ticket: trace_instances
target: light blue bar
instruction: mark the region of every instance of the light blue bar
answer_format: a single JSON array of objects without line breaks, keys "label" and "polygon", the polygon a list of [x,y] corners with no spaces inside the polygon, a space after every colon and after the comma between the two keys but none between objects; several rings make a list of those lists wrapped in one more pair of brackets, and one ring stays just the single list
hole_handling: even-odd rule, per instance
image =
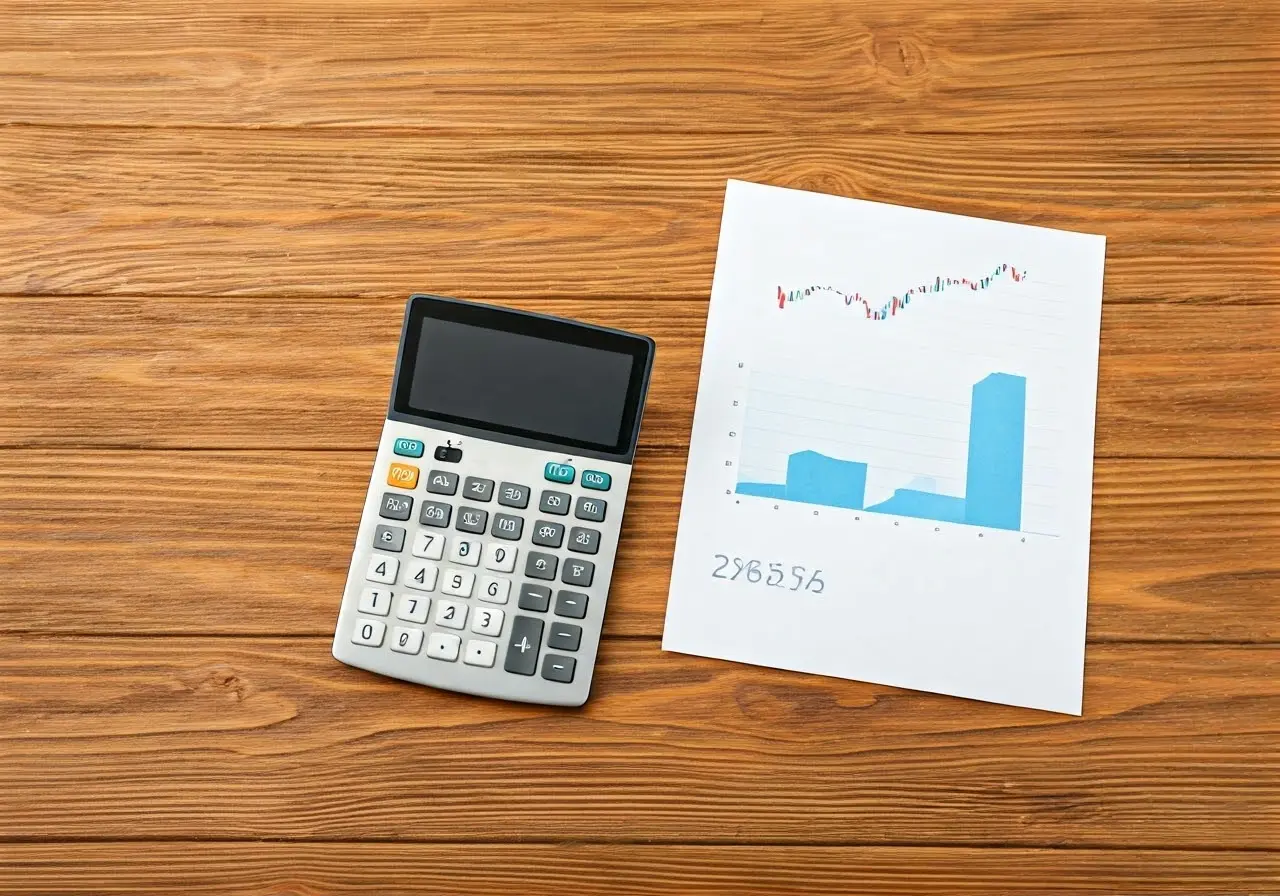
[{"label": "light blue bar", "polygon": [[829,506],[851,509],[862,509],[867,473],[867,463],[841,460],[829,457],[814,451],[807,450],[791,454],[788,459],[785,494],[787,500],[816,505]]},{"label": "light blue bar", "polygon": [[1024,377],[994,372],[973,386],[971,410],[963,522],[995,528],[1016,530],[1020,529],[1025,438],[1026,381]]},{"label": "light blue bar", "polygon": [[966,499],[910,489],[897,489],[889,499],[880,503],[866,508],[867,511],[940,521],[961,523],[965,521]]},{"label": "light blue bar", "polygon": [[736,487],[736,493],[745,495],[779,499],[783,499],[787,497],[785,485],[769,483],[739,482]]}]

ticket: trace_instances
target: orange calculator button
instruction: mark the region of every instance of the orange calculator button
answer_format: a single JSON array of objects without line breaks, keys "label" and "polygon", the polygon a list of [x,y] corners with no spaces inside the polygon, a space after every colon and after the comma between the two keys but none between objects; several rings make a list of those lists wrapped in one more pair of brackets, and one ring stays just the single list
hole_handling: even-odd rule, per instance
[{"label": "orange calculator button", "polygon": [[411,489],[416,486],[419,474],[419,468],[411,465],[399,463],[391,463],[389,470],[387,480],[388,485],[406,489]]}]

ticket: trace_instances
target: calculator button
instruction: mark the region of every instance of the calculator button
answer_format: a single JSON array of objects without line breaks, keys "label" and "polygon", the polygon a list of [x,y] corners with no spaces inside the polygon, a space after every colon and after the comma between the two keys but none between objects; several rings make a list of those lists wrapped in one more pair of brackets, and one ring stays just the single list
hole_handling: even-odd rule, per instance
[{"label": "calculator button", "polygon": [[470,597],[474,586],[475,578],[474,573],[457,570],[450,570],[445,573],[440,589],[443,593],[460,597]]},{"label": "calculator button", "polygon": [[495,661],[497,644],[491,641],[477,640],[468,640],[463,658],[465,664],[476,666],[492,667]]},{"label": "calculator button", "polygon": [[536,545],[559,548],[562,543],[565,527],[561,524],[543,520],[538,520],[534,525],[532,542]]},{"label": "calculator button", "polygon": [[590,561],[573,558],[567,558],[563,566],[561,579],[564,583],[588,588],[592,583],[594,572],[594,564]]},{"label": "calculator button", "polygon": [[468,606],[462,603],[441,599],[436,601],[435,607],[434,622],[437,626],[460,630],[464,628],[467,614]]},{"label": "calculator button", "polygon": [[395,552],[402,552],[406,533],[404,528],[378,524],[376,527],[373,540],[373,546],[380,550]]},{"label": "calculator button", "polygon": [[492,499],[494,488],[494,480],[473,477],[466,477],[463,492],[465,498],[476,501],[487,502]]},{"label": "calculator button", "polygon": [[462,452],[459,448],[448,446],[438,446],[434,451],[434,459],[444,462],[457,463],[462,460]]},{"label": "calculator button", "polygon": [[568,547],[570,551],[589,554],[597,554],[599,547],[600,531],[581,527],[573,527],[570,531],[570,537]]},{"label": "calculator button", "polygon": [[530,490],[528,486],[503,481],[499,486],[498,503],[502,505],[522,509],[527,507],[529,498]]},{"label": "calculator button", "polygon": [[580,626],[562,622],[552,622],[548,638],[548,648],[553,649],[571,651],[577,651],[580,645],[582,630]]},{"label": "calculator button", "polygon": [[479,542],[460,539],[455,539],[450,547],[449,554],[449,561],[468,566],[477,566],[481,556],[481,547]]},{"label": "calculator button", "polygon": [[406,587],[422,591],[431,591],[435,589],[440,569],[430,562],[418,561],[409,562],[405,582]]},{"label": "calculator button", "polygon": [[576,470],[572,465],[550,462],[545,465],[544,471],[544,475],[547,480],[562,483],[572,483],[576,475]]},{"label": "calculator button", "polygon": [[419,468],[408,464],[398,463],[392,463],[388,469],[387,484],[398,488],[413,489],[417,484],[419,473]]},{"label": "calculator button", "polygon": [[495,543],[489,543],[484,550],[484,568],[504,572],[513,572],[518,552],[517,547]]},{"label": "calculator button", "polygon": [[504,604],[508,603],[511,583],[508,579],[490,576],[481,577],[479,583],[480,587],[478,598],[483,601],[498,604]]},{"label": "calculator button", "polygon": [[498,636],[501,632],[505,613],[501,610],[482,607],[478,607],[473,611],[470,629],[474,633],[492,636]]},{"label": "calculator button", "polygon": [[541,612],[546,612],[550,604],[551,591],[549,587],[528,583],[524,583],[521,588],[518,601],[519,609]]},{"label": "calculator button", "polygon": [[604,491],[608,490],[611,486],[611,474],[597,471],[584,470],[581,477],[581,485],[585,488]]},{"label": "calculator button", "polygon": [[427,646],[427,655],[434,659],[451,662],[455,661],[458,657],[461,644],[461,640],[458,636],[447,633],[435,632],[429,636]]},{"label": "calculator button", "polygon": [[430,598],[410,593],[401,595],[397,604],[396,617],[402,620],[422,624],[426,623],[430,606]]},{"label": "calculator button", "polygon": [[388,615],[393,594],[389,590],[369,588],[364,588],[358,603],[359,612],[383,616]]},{"label": "calculator button", "polygon": [[387,492],[383,494],[379,515],[384,518],[403,521],[410,518],[414,498]]},{"label": "calculator button", "polygon": [[431,470],[428,475],[427,486],[427,491],[435,494],[452,495],[456,494],[459,478],[457,473],[438,470]]},{"label": "calculator button", "polygon": [[491,533],[495,537],[510,540],[519,540],[522,533],[523,521],[522,517],[501,513],[495,513]]},{"label": "calculator button", "polygon": [[488,511],[467,507],[460,507],[456,524],[456,528],[460,531],[477,534],[484,534],[488,516]]},{"label": "calculator button", "polygon": [[413,556],[426,559],[437,560],[442,559],[446,538],[442,535],[429,532],[419,532],[415,536],[411,551]]},{"label": "calculator button", "polygon": [[396,455],[417,458],[423,457],[424,452],[424,445],[422,441],[416,439],[400,438],[396,438],[393,445],[393,450]]},{"label": "calculator button", "polygon": [[568,515],[572,500],[570,494],[548,490],[543,492],[540,500],[539,511],[545,513],[555,515]]},{"label": "calculator button", "polygon": [[439,502],[429,501],[424,501],[420,513],[420,521],[422,525],[440,528],[448,526],[452,509],[451,505]]},{"label": "calculator button", "polygon": [[561,590],[556,595],[555,615],[570,618],[581,619],[585,617],[588,600],[588,595],[576,592]]},{"label": "calculator button", "polygon": [[506,653],[504,668],[507,672],[530,676],[536,672],[537,660],[543,628],[543,620],[534,617],[516,616],[513,620],[513,625]]},{"label": "calculator button", "polygon": [[526,577],[547,580],[554,580],[557,569],[558,559],[554,555],[531,551],[528,555],[526,562],[525,573]]},{"label": "calculator button", "polygon": [[564,683],[571,683],[575,672],[576,662],[575,658],[549,654],[544,657],[542,669],[542,679]]},{"label": "calculator button", "polygon": [[422,629],[402,627],[395,627],[393,631],[391,649],[396,652],[415,655],[420,652],[424,634]]},{"label": "calculator button", "polygon": [[352,642],[360,645],[378,647],[382,644],[386,629],[385,624],[381,621],[357,618],[352,637]]},{"label": "calculator button", "polygon": [[577,499],[575,507],[575,516],[579,519],[596,522],[604,522],[606,509],[606,502],[598,498],[582,496]]},{"label": "calculator button", "polygon": [[376,554],[371,557],[368,568],[366,578],[371,581],[387,584],[395,583],[399,567],[399,560],[395,558],[382,556]]}]

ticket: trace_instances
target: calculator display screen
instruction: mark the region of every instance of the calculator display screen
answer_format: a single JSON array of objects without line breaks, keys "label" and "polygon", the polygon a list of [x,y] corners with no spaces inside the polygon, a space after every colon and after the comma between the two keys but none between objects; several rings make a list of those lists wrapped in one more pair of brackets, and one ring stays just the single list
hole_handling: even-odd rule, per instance
[{"label": "calculator display screen", "polygon": [[426,302],[426,314],[410,316],[404,361],[412,360],[406,391],[401,381],[402,410],[486,430],[524,436],[561,445],[613,452],[626,451],[640,398],[636,388],[643,375],[645,342],[625,334],[477,305]]}]

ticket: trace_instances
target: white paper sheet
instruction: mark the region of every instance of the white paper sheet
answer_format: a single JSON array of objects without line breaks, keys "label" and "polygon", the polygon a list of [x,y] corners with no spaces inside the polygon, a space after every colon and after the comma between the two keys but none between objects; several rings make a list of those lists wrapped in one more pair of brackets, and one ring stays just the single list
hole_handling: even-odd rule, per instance
[{"label": "white paper sheet", "polygon": [[1098,350],[1105,238],[731,181],[726,194],[663,642],[663,649],[1074,714],[1081,712]]}]

